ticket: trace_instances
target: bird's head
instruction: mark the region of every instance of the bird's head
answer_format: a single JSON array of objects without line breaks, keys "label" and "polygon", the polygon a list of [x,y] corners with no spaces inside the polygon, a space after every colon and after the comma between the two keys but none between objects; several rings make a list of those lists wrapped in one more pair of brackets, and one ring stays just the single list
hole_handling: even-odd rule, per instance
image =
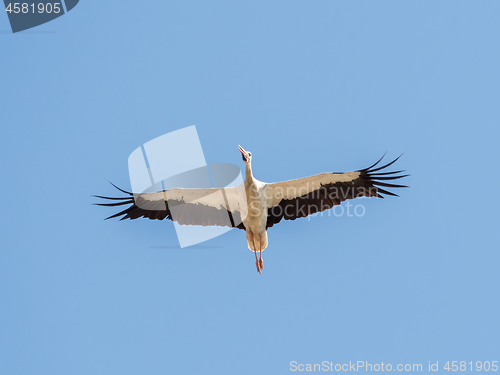
[{"label": "bird's head", "polygon": [[250,164],[252,156],[252,153],[248,151],[245,151],[240,145],[238,146],[240,153],[241,151],[243,161],[247,164]]}]

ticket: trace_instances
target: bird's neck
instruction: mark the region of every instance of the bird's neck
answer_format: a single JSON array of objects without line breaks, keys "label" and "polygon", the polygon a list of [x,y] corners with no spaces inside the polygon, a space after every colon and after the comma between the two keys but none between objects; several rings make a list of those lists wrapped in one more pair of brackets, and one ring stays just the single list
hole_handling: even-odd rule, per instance
[{"label": "bird's neck", "polygon": [[249,163],[245,163],[245,167],[246,177],[245,182],[248,184],[253,182],[253,177],[251,165]]}]

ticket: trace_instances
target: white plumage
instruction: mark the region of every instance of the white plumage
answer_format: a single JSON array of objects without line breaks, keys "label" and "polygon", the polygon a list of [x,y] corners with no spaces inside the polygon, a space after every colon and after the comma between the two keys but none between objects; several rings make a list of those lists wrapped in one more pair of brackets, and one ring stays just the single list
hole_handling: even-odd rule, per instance
[{"label": "white plumage", "polygon": [[107,218],[135,219],[142,217],[161,220],[166,218],[185,225],[218,226],[233,227],[246,230],[247,246],[255,255],[257,269],[260,273],[263,267],[262,252],[268,245],[267,229],[283,220],[292,220],[329,209],[345,200],[363,196],[383,198],[383,194],[397,196],[383,188],[397,188],[406,186],[385,182],[408,176],[398,174],[404,171],[381,172],[399,159],[399,157],[386,165],[375,168],[382,159],[368,168],[346,173],[322,173],[308,177],[273,183],[265,183],[254,179],[251,166],[252,154],[238,146],[245,164],[246,177],[244,183],[235,187],[214,189],[191,189],[177,188],[153,193],[133,194],[118,188],[129,196],[118,198],[95,196],[99,198],[118,201],[114,203],[101,203],[102,206],[112,206],[131,205],[124,210]]}]

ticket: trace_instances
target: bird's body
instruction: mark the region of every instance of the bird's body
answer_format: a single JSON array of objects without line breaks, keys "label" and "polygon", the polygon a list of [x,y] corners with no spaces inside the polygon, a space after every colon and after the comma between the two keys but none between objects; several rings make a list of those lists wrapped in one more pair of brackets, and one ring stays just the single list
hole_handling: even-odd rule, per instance
[{"label": "bird's body", "polygon": [[[247,235],[248,246],[250,250],[256,251],[263,250],[267,247],[267,237],[266,233],[267,215],[268,208],[265,193],[266,184],[251,177],[252,178],[246,178],[245,183],[245,188],[248,211],[246,218],[243,221]],[[258,240],[262,237],[265,238],[265,246]],[[249,238],[252,238],[252,235],[256,237],[257,241],[248,241]]]},{"label": "bird's body", "polygon": [[119,202],[98,204],[105,206],[118,206],[130,204],[128,208],[110,217],[124,216],[120,220],[144,217],[161,220],[166,218],[185,225],[218,226],[226,226],[246,230],[247,247],[255,253],[257,269],[260,273],[263,267],[262,252],[268,245],[267,229],[283,220],[293,220],[329,209],[345,200],[360,197],[374,197],[383,198],[383,194],[396,196],[397,195],[382,188],[397,188],[406,186],[385,182],[408,176],[406,175],[395,175],[403,171],[385,172],[380,171],[393,164],[397,159],[382,167],[374,168],[382,159],[368,168],[346,173],[323,173],[308,177],[274,183],[264,183],[254,178],[251,166],[252,154],[239,146],[245,166],[246,177],[243,184],[231,188],[209,189],[188,189],[178,188],[152,193],[133,194],[120,189],[129,196],[121,198],[96,197],[118,201]]},{"label": "bird's body", "polygon": [[[248,212],[243,222],[246,231],[247,247],[255,253],[257,269],[260,273],[263,267],[262,251],[266,249],[268,245],[267,226],[268,201],[266,191],[267,184],[258,180],[253,177],[252,171],[249,163],[246,163],[246,177],[244,183]],[[259,261],[257,258],[257,251],[260,255]]]}]

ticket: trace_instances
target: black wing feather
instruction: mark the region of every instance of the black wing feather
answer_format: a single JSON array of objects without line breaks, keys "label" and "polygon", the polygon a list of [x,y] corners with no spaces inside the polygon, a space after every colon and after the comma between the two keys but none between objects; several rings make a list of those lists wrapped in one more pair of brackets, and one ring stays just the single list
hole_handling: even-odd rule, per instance
[{"label": "black wing feather", "polygon": [[[127,197],[108,197],[95,195],[96,198],[111,200],[120,200],[120,202],[106,203],[97,203],[94,205],[110,207],[129,205],[127,208],[106,218],[105,220],[120,217],[120,220],[130,219],[147,218],[151,220],[163,220],[165,219],[172,220],[172,216],[167,201],[162,209],[158,209],[158,202],[146,202],[140,196],[124,190],[111,183],[118,190],[128,195]],[[245,228],[241,221],[239,212],[231,212],[226,209],[218,209],[214,207],[209,207],[197,204],[193,204],[176,201],[169,201],[175,206],[178,204],[183,204],[183,210],[177,219],[178,224],[197,225],[201,217],[203,221],[201,225],[205,226],[218,225],[233,227],[244,230]],[[136,203],[136,199],[141,201]],[[240,223],[235,226],[235,222]],[[229,213],[229,221],[227,218]]]},{"label": "black wing feather", "polygon": [[410,175],[394,175],[405,171],[379,172],[395,163],[402,155],[385,165],[374,169],[384,158],[385,154],[376,163],[367,168],[357,171],[361,173],[358,178],[350,182],[340,182],[323,185],[317,190],[296,198],[288,200],[283,200],[277,205],[268,209],[267,228],[271,227],[279,222],[283,219],[288,220],[293,220],[332,208],[335,205],[340,205],[342,201],[359,197],[371,197],[384,198],[383,194],[391,196],[398,196],[398,195],[380,187],[389,188],[402,188],[408,186],[383,182],[395,180],[409,176]]}]

